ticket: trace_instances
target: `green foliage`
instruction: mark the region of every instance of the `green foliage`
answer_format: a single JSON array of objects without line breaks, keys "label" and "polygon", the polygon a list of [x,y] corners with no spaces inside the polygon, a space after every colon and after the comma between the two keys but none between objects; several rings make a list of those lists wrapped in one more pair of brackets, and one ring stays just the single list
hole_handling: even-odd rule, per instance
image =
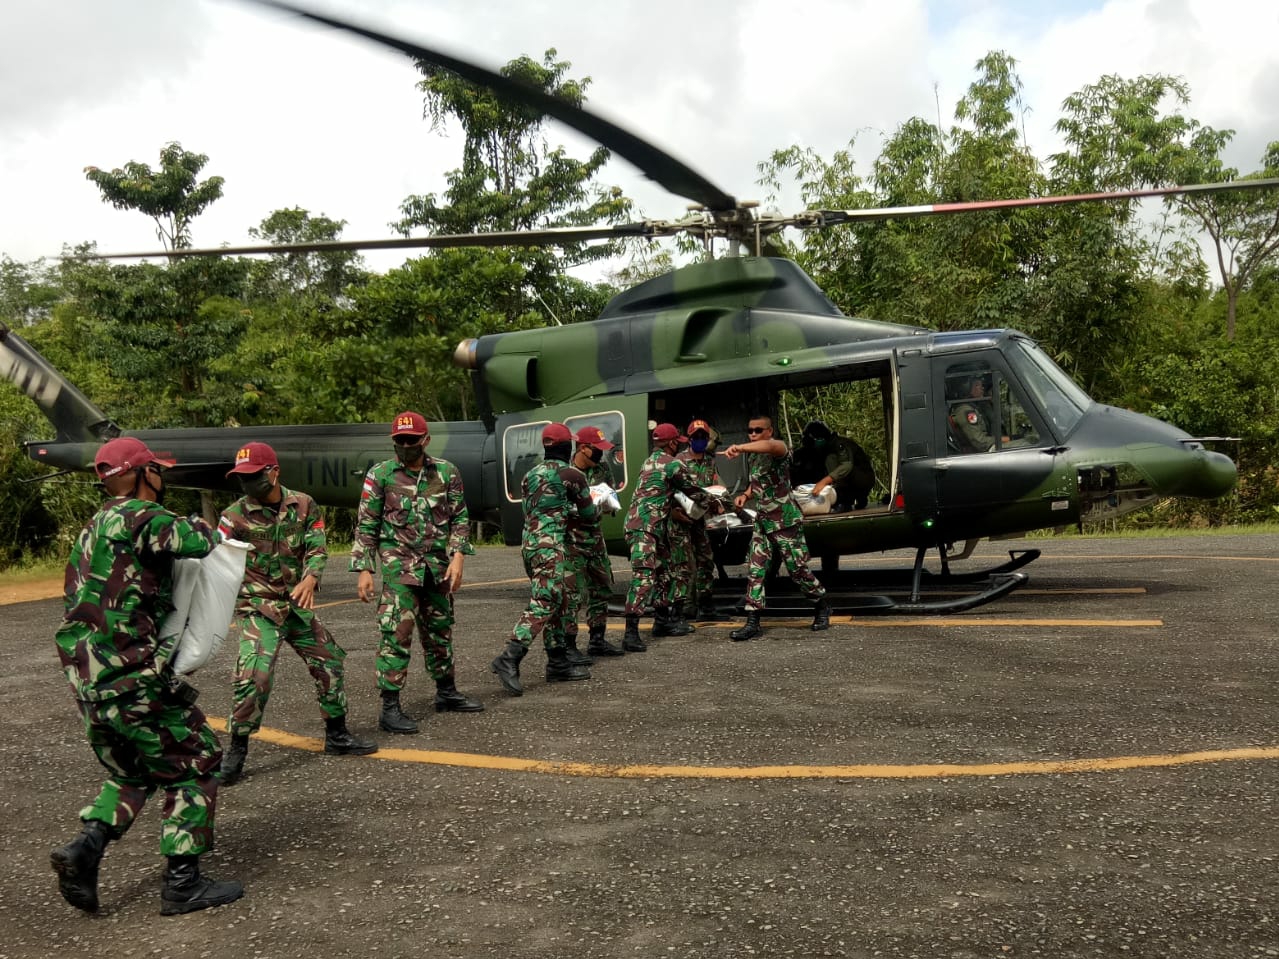
[{"label": "green foliage", "polygon": [[197,177],[208,161],[208,155],[187,152],[176,142],[165,145],[160,152],[160,168],[153,171],[149,165],[134,161],[108,172],[91,165],[85,169],[86,177],[97,185],[106,201],[120,210],[138,210],[153,218],[157,227],[157,236],[168,250],[190,247],[190,225],[192,220],[222,195],[223,177],[214,177],[197,182]]}]

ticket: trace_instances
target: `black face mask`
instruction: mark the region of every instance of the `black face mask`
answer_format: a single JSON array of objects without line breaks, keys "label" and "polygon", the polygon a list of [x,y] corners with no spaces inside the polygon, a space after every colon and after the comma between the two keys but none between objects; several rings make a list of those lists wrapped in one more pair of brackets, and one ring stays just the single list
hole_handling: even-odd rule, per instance
[{"label": "black face mask", "polygon": [[602,459],[605,451],[592,447],[587,447],[583,451],[588,459],[593,463],[599,463]]},{"label": "black face mask", "polygon": [[262,502],[270,494],[273,488],[273,484],[265,469],[260,473],[238,477],[239,484],[245,495]]},{"label": "black face mask", "polygon": [[424,445],[419,444],[408,446],[396,445],[395,452],[397,460],[402,464],[408,466],[413,466],[421,462],[425,456],[425,450]]},{"label": "black face mask", "polygon": [[[135,483],[135,497],[140,488],[138,484],[145,483],[154,495],[154,502],[158,505],[162,505],[167,490],[163,474],[147,468],[138,469],[137,485]],[[158,486],[154,485],[151,480],[152,475],[158,480]]]}]

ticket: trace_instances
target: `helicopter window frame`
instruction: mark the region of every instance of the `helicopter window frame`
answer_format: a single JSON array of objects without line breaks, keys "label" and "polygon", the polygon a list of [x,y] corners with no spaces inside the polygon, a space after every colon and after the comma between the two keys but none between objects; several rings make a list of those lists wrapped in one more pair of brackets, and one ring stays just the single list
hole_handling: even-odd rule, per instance
[{"label": "helicopter window frame", "polygon": [[563,421],[575,436],[580,429],[589,426],[595,426],[603,432],[607,440],[614,444],[614,448],[606,453],[605,457],[615,482],[614,489],[619,492],[627,488],[628,481],[625,454],[625,434],[626,420],[625,415],[621,410],[614,409],[581,414],[568,417]]},{"label": "helicopter window frame", "polygon": [[[1042,448],[1055,440],[1041,410],[1028,400],[1028,392],[1018,377],[998,361],[1000,353],[989,352],[980,354],[956,354],[943,368],[939,368],[944,409],[944,420],[939,424],[944,433],[942,447],[948,456],[988,455],[1008,451]],[[966,394],[952,396],[950,382],[961,377],[965,379],[976,377],[989,377],[990,391],[979,400],[989,403],[992,431],[990,448],[983,450],[963,446],[964,441],[952,413],[957,406],[970,402],[974,398]],[[1024,418],[1023,428],[1014,435],[1007,429],[1016,412]]]},{"label": "helicopter window frame", "polygon": [[518,445],[520,455],[515,462],[531,454],[523,451],[525,446],[531,447],[534,453],[540,453],[544,448],[541,444],[541,431],[552,422],[548,419],[511,424],[503,430],[501,444],[502,473],[505,498],[509,503],[522,504],[523,500],[522,486],[517,489],[518,495],[511,495],[512,483],[521,484],[525,474],[544,457],[539,455],[534,463],[517,476],[514,470],[510,453],[512,445],[511,433],[529,434],[533,440],[524,439],[522,435]]},{"label": "helicopter window frame", "polygon": [[1009,355],[1010,365],[1017,373],[1031,399],[1039,408],[1059,442],[1063,441],[1072,433],[1094,402],[1038,345],[1028,340],[1017,339],[1013,341],[1017,350]]}]

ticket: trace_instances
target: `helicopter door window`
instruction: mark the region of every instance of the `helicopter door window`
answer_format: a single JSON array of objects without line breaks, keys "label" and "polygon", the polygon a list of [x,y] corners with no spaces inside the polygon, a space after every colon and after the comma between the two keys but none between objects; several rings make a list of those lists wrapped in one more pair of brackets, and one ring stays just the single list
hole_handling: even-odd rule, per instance
[{"label": "helicopter door window", "polygon": [[533,423],[525,423],[511,426],[504,431],[502,437],[502,453],[504,461],[505,495],[510,502],[522,502],[522,480],[529,470],[544,459],[544,450],[541,439],[542,431],[549,421],[540,421]]},{"label": "helicopter door window", "polygon": [[1040,436],[1025,408],[1009,380],[1002,377],[999,380],[999,398],[998,411],[1000,415],[1002,427],[999,433],[1000,439],[999,444],[1000,448],[1015,448],[1036,446],[1040,444]]},{"label": "helicopter door window", "polygon": [[570,417],[563,421],[573,434],[588,426],[597,427],[614,447],[605,453],[603,462],[611,473],[612,479],[609,485],[618,491],[626,488],[626,467],[623,446],[625,421],[621,411],[610,411]]},{"label": "helicopter door window", "polygon": [[989,366],[982,364],[965,363],[952,366],[946,371],[945,386],[947,421],[947,443],[949,452],[962,455],[991,452],[998,448],[998,420],[992,395],[993,373]]}]

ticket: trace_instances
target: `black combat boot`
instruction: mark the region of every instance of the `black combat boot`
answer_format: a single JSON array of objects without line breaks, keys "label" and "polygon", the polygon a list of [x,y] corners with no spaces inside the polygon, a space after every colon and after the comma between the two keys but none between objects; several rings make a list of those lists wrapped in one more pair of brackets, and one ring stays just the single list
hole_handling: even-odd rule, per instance
[{"label": "black combat boot", "polygon": [[367,755],[377,752],[378,747],[374,742],[354,737],[349,731],[346,726],[345,716],[326,719],[325,753],[337,755]]},{"label": "black combat boot", "polygon": [[824,596],[814,604],[814,618],[810,628],[813,631],[823,631],[829,629],[830,625],[831,609],[830,604]]},{"label": "black combat boot", "polygon": [[568,663],[574,665],[588,667],[592,665],[594,661],[588,653],[583,653],[578,647],[577,638],[579,634],[575,622],[564,634],[564,649]]},{"label": "black combat boot", "polygon": [[400,701],[400,691],[383,689],[381,693],[382,705],[379,721],[379,728],[387,732],[401,734],[413,734],[418,732],[419,728],[418,723],[402,711]]},{"label": "black combat boot", "polygon": [[469,698],[457,690],[454,675],[449,675],[436,681],[437,690],[434,701],[434,707],[437,712],[449,711],[470,712],[484,711],[484,705],[478,701]]},{"label": "black combat boot", "polygon": [[496,675],[503,686],[512,696],[521,696],[523,692],[519,672],[519,664],[528,652],[528,648],[514,640],[509,640],[502,654],[493,660],[490,669]]},{"label": "black combat boot", "polygon": [[730,632],[730,639],[734,641],[743,641],[755,639],[763,634],[760,624],[760,611],[753,609],[747,609],[746,623],[740,628]]},{"label": "black combat boot", "polygon": [[573,663],[569,661],[565,648],[560,647],[546,649],[547,661],[545,676],[547,682],[560,682],[577,681],[590,679],[590,671],[586,666]]},{"label": "black combat boot", "polygon": [[627,614],[625,618],[625,628],[622,645],[624,652],[645,652],[648,648],[641,636],[638,629],[639,619],[638,615]]},{"label": "black combat boot", "polygon": [[722,621],[727,618],[717,611],[712,591],[706,591],[699,595],[695,616],[698,620],[711,622]]},{"label": "black combat boot", "polygon": [[693,633],[693,627],[684,620],[681,613],[668,607],[659,607],[655,610],[653,627],[651,633],[653,637],[681,636]]},{"label": "black combat boot", "polygon": [[112,828],[100,820],[86,820],[80,835],[65,846],[51,852],[51,866],[58,873],[59,889],[64,899],[73,906],[87,912],[96,912],[99,907],[97,882],[99,869],[108,841],[117,837]]},{"label": "black combat boot", "polygon": [[224,753],[221,765],[220,781],[223,786],[232,786],[241,779],[246,759],[249,739],[249,734],[232,734],[230,747]]},{"label": "black combat boot", "polygon": [[590,627],[587,652],[594,657],[612,657],[623,656],[626,652],[621,647],[610,643],[606,637],[606,623]]},{"label": "black combat boot", "polygon": [[202,877],[199,868],[199,857],[194,855],[168,856],[168,865],[163,877],[161,915],[177,915],[223,905],[239,899],[243,894],[243,886],[237,881],[219,881]]}]

